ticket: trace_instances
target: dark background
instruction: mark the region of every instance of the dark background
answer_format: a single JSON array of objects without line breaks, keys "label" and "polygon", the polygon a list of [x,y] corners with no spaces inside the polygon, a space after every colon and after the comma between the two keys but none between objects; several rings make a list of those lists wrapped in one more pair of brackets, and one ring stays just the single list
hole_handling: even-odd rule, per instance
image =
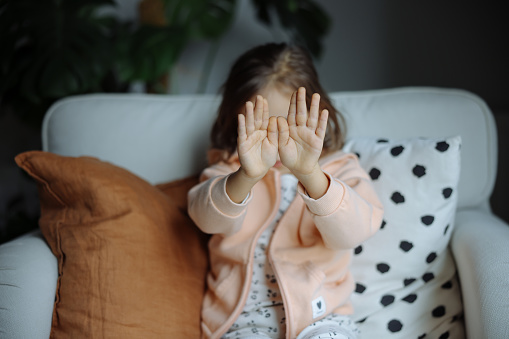
[{"label": "dark background", "polygon": [[[498,129],[499,147],[498,175],[491,202],[494,213],[509,222],[509,212],[507,194],[509,183],[506,174],[509,170],[509,94],[509,57],[508,18],[502,2],[436,1],[371,0],[363,2],[318,0],[334,20],[332,28],[325,41],[324,55],[316,63],[324,87],[330,91],[342,91],[363,90],[407,86],[433,86],[465,89],[474,93],[484,99],[494,114]],[[0,243],[36,227],[38,214],[37,192],[33,183],[15,165],[13,159],[17,153],[41,147],[39,130],[26,125],[14,114],[0,114]],[[222,38],[220,51],[217,56],[205,92],[215,94],[233,60],[246,49],[264,42],[274,40],[284,40],[285,36],[276,27],[268,30],[257,23],[248,0],[240,0],[235,21],[230,31]],[[195,93],[199,76],[203,66],[203,52],[207,47],[206,43],[192,43],[182,55],[175,73],[179,86],[172,86],[170,93],[174,94]],[[119,1],[122,16],[133,16],[138,0]]]}]

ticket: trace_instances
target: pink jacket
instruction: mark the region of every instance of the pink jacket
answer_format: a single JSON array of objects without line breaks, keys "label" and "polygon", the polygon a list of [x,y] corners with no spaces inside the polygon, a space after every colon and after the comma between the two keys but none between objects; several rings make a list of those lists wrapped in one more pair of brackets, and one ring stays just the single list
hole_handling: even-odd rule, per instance
[{"label": "pink jacket", "polygon": [[[331,182],[324,196],[316,200],[307,196],[302,185],[298,186],[298,193],[279,223],[269,246],[269,255],[281,292],[286,313],[287,339],[295,338],[305,327],[331,313],[348,314],[354,312],[348,299],[354,288],[354,280],[349,272],[352,250],[375,233],[382,223],[383,210],[368,176],[361,168],[355,155],[338,152],[321,159],[319,163]],[[272,168],[265,177],[254,186],[246,202],[239,204],[233,203],[226,194],[225,185],[227,176],[239,168],[238,157],[233,157],[227,162],[220,162],[206,169],[201,176],[200,183],[188,192],[188,213],[201,230],[212,235],[209,244],[209,251],[211,268],[207,277],[207,288],[202,309],[202,337],[207,338],[220,338],[232,325],[243,309],[247,298],[252,274],[253,254],[257,239],[273,219],[279,206],[280,194],[280,173]]]}]

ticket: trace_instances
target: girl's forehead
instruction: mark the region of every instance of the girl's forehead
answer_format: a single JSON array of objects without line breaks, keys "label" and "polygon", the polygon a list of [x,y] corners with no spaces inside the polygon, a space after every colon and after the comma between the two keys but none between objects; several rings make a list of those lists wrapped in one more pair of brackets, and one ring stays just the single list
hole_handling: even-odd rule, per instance
[{"label": "girl's forehead", "polygon": [[277,99],[284,99],[289,101],[291,97],[293,92],[296,90],[286,86],[280,85],[274,84],[276,85],[270,85],[263,88],[257,94],[261,95],[269,100],[270,98]]},{"label": "girl's forehead", "polygon": [[294,90],[284,86],[267,86],[254,95],[250,100],[254,103],[256,99],[256,95],[262,95],[268,102],[269,108],[269,112],[270,116],[280,116],[287,117],[291,97]]}]

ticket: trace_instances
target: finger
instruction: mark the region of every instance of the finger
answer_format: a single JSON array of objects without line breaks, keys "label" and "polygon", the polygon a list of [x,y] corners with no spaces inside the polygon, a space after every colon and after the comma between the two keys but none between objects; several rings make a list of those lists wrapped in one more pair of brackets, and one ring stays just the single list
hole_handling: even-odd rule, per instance
[{"label": "finger", "polygon": [[328,117],[329,113],[328,110],[324,109],[321,114],[315,134],[323,140],[325,136],[326,132]]},{"label": "finger", "polygon": [[297,95],[297,105],[296,120],[296,124],[299,126],[305,126],[307,121],[307,114],[306,95],[305,88],[301,86],[298,90]]},{"label": "finger", "polygon": [[263,122],[263,118],[264,100],[262,96],[258,95],[257,94],[254,110],[254,124],[255,130],[259,130],[261,127]]},{"label": "finger", "polygon": [[319,108],[320,96],[318,93],[314,93],[311,100],[309,117],[307,121],[307,126],[313,130],[315,130],[317,126],[319,115]]},{"label": "finger", "polygon": [[269,122],[269,112],[268,103],[267,99],[263,99],[263,111],[262,124],[261,128],[262,130],[266,130],[268,128]]},{"label": "finger", "polygon": [[246,130],[245,116],[242,114],[238,114],[238,142],[242,142],[246,140],[247,139]]},{"label": "finger", "polygon": [[246,102],[246,130],[248,138],[255,130],[254,121],[253,104],[251,101],[247,101],[249,102]]},{"label": "finger", "polygon": [[279,134],[278,141],[278,145],[279,147],[284,146],[288,143],[289,137],[289,127],[288,123],[286,119],[282,117],[277,117],[277,125]]},{"label": "finger", "polygon": [[267,130],[268,132],[267,137],[270,143],[275,146],[277,147],[278,145],[278,125],[277,118],[275,117],[270,117],[270,119],[268,119],[268,126]]},{"label": "finger", "polygon": [[294,91],[291,97],[289,109],[287,119],[287,124],[291,126],[297,125],[296,124],[296,119],[295,121],[296,113],[296,109],[297,105],[296,104],[297,93],[298,92]]}]

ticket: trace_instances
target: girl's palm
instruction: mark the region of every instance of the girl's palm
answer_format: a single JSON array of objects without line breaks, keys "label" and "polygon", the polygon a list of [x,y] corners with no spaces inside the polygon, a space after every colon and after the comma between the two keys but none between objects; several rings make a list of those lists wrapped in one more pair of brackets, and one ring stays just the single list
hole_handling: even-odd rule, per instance
[{"label": "girl's palm", "polygon": [[254,178],[262,178],[267,172],[275,163],[277,159],[278,150],[277,139],[277,122],[273,119],[269,119],[268,102],[260,96],[257,96],[255,106],[250,102],[246,102],[246,115],[239,114],[238,119],[238,151],[239,159],[242,168],[249,177]]},{"label": "girl's palm", "polygon": [[300,87],[297,92],[292,95],[289,111],[287,119],[281,118],[278,119],[279,138],[279,152],[282,164],[295,173],[306,175],[311,173],[317,164],[322,151],[328,116],[328,110],[323,110],[319,117],[319,103],[320,99],[318,94],[313,94],[308,117],[305,96],[305,89]]}]

